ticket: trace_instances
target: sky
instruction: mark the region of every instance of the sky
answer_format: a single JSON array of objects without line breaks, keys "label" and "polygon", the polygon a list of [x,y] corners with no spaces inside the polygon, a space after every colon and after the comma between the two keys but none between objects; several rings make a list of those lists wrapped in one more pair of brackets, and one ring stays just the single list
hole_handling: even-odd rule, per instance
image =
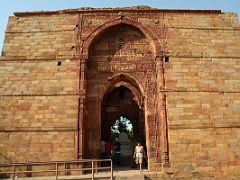
[{"label": "sky", "polygon": [[101,8],[108,7],[114,8],[115,7],[124,7],[140,5],[145,5],[161,9],[207,9],[221,10],[224,12],[233,12],[237,13],[240,21],[240,0],[1,0],[0,11],[0,50],[2,49],[6,27],[7,25],[8,17],[13,15],[14,12],[39,11],[46,11],[67,9],[85,7]]}]

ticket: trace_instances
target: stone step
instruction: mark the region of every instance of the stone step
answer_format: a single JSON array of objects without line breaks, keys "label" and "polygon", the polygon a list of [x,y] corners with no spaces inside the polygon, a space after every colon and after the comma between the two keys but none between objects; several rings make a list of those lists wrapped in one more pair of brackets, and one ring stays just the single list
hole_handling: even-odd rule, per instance
[{"label": "stone step", "polygon": [[[118,169],[113,172],[113,179],[116,180],[143,180],[145,179],[145,175],[154,177],[155,173],[149,172],[146,170],[138,171],[140,170]],[[63,176],[59,176],[58,179],[61,180],[73,180],[84,179],[89,180],[87,179],[92,179],[92,175],[90,174],[86,174],[84,175],[77,175]],[[57,178],[54,176],[49,176],[31,177],[22,177],[20,176],[15,179],[16,180],[46,180],[46,179],[50,180],[54,180]],[[96,180],[102,179],[100,180],[110,179],[110,172],[99,172],[94,175]],[[13,178],[7,178],[3,180],[10,180]]]},{"label": "stone step", "polygon": [[144,174],[138,174],[126,175],[122,174],[124,175],[120,175],[114,176],[114,180],[144,180],[145,178]]}]

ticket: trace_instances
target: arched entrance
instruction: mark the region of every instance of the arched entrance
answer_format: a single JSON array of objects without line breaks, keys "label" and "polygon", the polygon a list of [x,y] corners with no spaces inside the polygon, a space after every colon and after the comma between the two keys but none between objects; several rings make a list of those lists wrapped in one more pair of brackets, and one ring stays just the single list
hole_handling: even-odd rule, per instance
[{"label": "arched entrance", "polygon": [[[139,99],[131,91],[130,89],[122,85],[114,88],[106,93],[102,101],[101,108],[101,139],[105,141],[109,141],[110,140],[113,145],[115,143],[111,137],[111,126],[115,123],[117,119],[120,123],[121,118],[124,119],[124,117],[129,120],[130,120],[133,127],[133,137],[130,137],[127,131],[121,130],[124,132],[119,132],[118,137],[121,144],[122,164],[124,166],[132,166],[131,162],[133,154],[134,145],[138,142],[141,142],[146,148],[145,125],[143,105],[137,103],[136,99]],[[113,150],[114,153],[114,145]],[[121,125],[124,126],[124,124]]]},{"label": "arched entrance", "polygon": [[[97,36],[89,50],[89,57],[86,68],[86,98],[85,125],[86,133],[85,140],[87,148],[87,158],[93,158],[100,157],[100,144],[102,135],[105,138],[109,136],[111,126],[116,118],[121,115],[124,115],[128,117],[132,120],[137,133],[136,141],[141,140],[145,145],[146,139],[144,132],[145,132],[144,99],[142,84],[146,83],[147,78],[151,78],[152,74],[151,69],[153,66],[153,54],[150,42],[140,30],[135,27],[123,23],[112,26]],[[150,71],[144,79],[141,77],[146,75],[146,71]],[[108,104],[113,102],[113,107]],[[102,126],[105,122],[107,125]]]},{"label": "arched entrance", "polygon": [[[110,128],[114,120],[122,115],[126,116],[132,121],[137,132],[137,139],[146,143],[148,160],[148,169],[155,169],[156,163],[164,165],[168,163],[168,149],[165,107],[164,92],[160,91],[164,83],[162,76],[163,71],[161,69],[162,63],[161,49],[157,50],[153,48],[157,46],[155,42],[156,38],[152,36],[147,36],[146,28],[140,28],[137,23],[123,19],[114,20],[112,26],[104,26],[99,27],[89,35],[85,42],[83,42],[84,46],[82,58],[88,58],[81,62],[81,72],[84,76],[79,83],[84,87],[84,97],[85,105],[83,110],[84,128],[83,142],[85,154],[85,158],[101,158],[101,138],[107,138],[110,132]],[[126,101],[120,99],[125,99],[126,96]]]}]

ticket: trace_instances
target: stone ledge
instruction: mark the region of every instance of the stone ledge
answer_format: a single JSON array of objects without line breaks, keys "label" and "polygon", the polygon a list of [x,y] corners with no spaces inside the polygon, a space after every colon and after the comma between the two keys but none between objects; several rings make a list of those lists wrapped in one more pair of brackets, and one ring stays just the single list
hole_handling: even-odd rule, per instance
[{"label": "stone ledge", "polygon": [[169,125],[169,129],[171,130],[175,130],[190,129],[201,129],[216,128],[240,128],[240,124],[233,124],[235,125],[227,124],[180,124],[178,125]]},{"label": "stone ledge", "polygon": [[71,127],[0,127],[0,132],[38,132],[55,131],[78,131],[77,128]]}]

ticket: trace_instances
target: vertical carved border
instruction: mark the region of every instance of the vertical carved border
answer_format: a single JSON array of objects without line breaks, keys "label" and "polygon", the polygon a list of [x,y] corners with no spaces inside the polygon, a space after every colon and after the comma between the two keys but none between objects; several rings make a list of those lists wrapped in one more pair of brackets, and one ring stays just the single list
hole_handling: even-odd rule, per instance
[{"label": "vertical carved border", "polygon": [[164,52],[163,52],[158,55],[156,59],[157,74],[159,83],[158,88],[158,100],[159,105],[158,105],[160,113],[159,122],[160,120],[160,130],[159,128],[160,134],[160,154],[161,152],[160,159],[161,157],[160,161],[163,167],[169,167],[170,165],[169,158],[169,154],[168,135],[167,117],[166,100],[165,84],[164,65]]},{"label": "vertical carved border", "polygon": [[79,62],[78,65],[79,65],[78,80],[78,86],[77,84],[78,89],[76,90],[78,95],[79,95],[78,100],[78,118],[76,124],[75,139],[75,143],[74,158],[77,159],[83,159],[85,155],[85,135],[84,116],[85,96],[85,83],[86,63],[86,58],[83,58],[85,57],[80,54],[82,54],[81,49],[82,40],[81,37],[83,22],[83,14],[77,14],[76,17],[76,22],[74,34],[75,46],[76,44],[75,52],[73,56],[73,59]]}]

